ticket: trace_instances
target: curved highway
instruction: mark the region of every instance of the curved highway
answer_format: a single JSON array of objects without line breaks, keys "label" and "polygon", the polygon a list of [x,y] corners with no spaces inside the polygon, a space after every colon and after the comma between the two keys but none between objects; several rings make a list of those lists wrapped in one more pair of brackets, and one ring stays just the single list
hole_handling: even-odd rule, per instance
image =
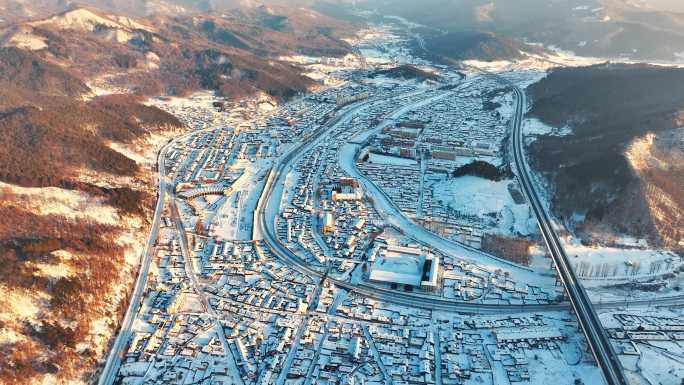
[{"label": "curved highway", "polygon": [[[269,173],[254,213],[255,218],[253,222],[255,239],[262,239],[279,259],[301,272],[315,279],[320,279],[324,273],[311,267],[308,262],[291,250],[277,237],[275,229],[275,219],[279,212],[279,207],[282,197],[282,191],[289,169],[295,164],[297,159],[312,148],[341,123],[373,102],[369,100],[360,103],[338,115],[310,134],[279,159]],[[568,310],[572,307],[570,303],[532,304],[486,304],[448,299],[417,293],[411,293],[388,289],[368,284],[354,284],[328,277],[329,281],[337,286],[371,298],[406,306],[445,311],[472,313],[501,313],[538,312]],[[619,308],[625,306],[625,301],[602,302],[599,307],[607,309]],[[651,306],[655,302],[651,299],[640,301],[639,305]],[[666,304],[680,303],[684,297],[677,299],[673,299]],[[518,115],[522,115],[521,107]]]},{"label": "curved highway", "polygon": [[[378,213],[386,223],[396,228],[409,237],[419,243],[463,259],[475,263],[483,263],[485,260],[498,266],[526,271],[532,271],[532,269],[486,253],[461,242],[443,237],[429,230],[407,217],[389,195],[373,181],[357,168],[356,161],[363,145],[358,143],[359,141],[352,140],[343,146],[338,154],[338,164],[346,173],[359,181],[372,200],[373,205]],[[400,107],[389,113],[383,121],[372,129],[363,133],[362,136],[368,138],[371,134],[378,133],[410,109],[427,105],[444,98],[459,89],[464,89],[461,84],[451,91],[443,92],[431,97]]]},{"label": "curved highway", "polygon": [[[430,295],[397,291],[366,284],[356,285],[327,277],[333,284],[364,296],[396,304],[435,310],[471,313],[506,313],[574,310],[596,360],[609,385],[627,385],[620,363],[593,308],[614,309],[629,306],[669,306],[684,303],[684,296],[628,301],[610,301],[593,305],[575,275],[559,240],[533,186],[525,161],[521,128],[525,105],[525,94],[516,86],[498,76],[490,74],[511,85],[516,95],[516,110],[512,125],[515,168],[524,193],[538,220],[540,229],[554,260],[560,278],[568,292],[569,302],[549,304],[484,304],[446,299]],[[279,208],[284,182],[290,168],[300,156],[306,153],[342,123],[366,107],[378,101],[370,99],[344,108],[341,113],[313,132],[303,137],[301,141],[279,159],[269,173],[254,213],[253,231],[254,239],[263,239],[277,257],[312,278],[321,278],[325,273],[311,268],[308,263],[282,243],[275,234],[275,218],[279,213]],[[216,129],[208,128],[203,130],[189,132],[172,140],[161,149],[158,156],[159,183],[159,193],[151,228],[132,295],[119,332],[108,354],[106,363],[98,381],[98,385],[110,385],[114,382],[130,338],[134,316],[140,307],[166,196],[169,185],[166,176],[164,162],[167,150],[174,144],[198,132]],[[421,92],[414,92],[415,98],[419,99]]]},{"label": "curved highway", "polygon": [[[274,168],[270,171],[255,211],[254,230],[256,240],[259,234],[265,242],[278,258],[305,274],[316,279],[321,278],[325,272],[310,267],[309,263],[287,247],[276,235],[275,226],[275,219],[279,212],[279,207],[282,197],[282,191],[289,169],[295,164],[297,159],[311,149],[343,122],[349,120],[351,116],[376,101],[370,100],[360,103],[338,115],[312,133],[308,135],[297,145],[282,157]],[[568,304],[486,304],[458,301],[424,294],[403,292],[384,288],[368,284],[354,284],[328,277],[327,279],[339,287],[373,298],[397,304],[428,309],[474,313],[479,312],[487,313],[533,311],[563,310],[568,309]]]},{"label": "curved highway", "polygon": [[562,245],[553,227],[549,216],[540,201],[539,197],[531,180],[524,156],[524,144],[522,132],[522,123],[524,111],[526,104],[525,95],[519,87],[511,85],[516,95],[516,110],[513,122],[513,150],[516,173],[528,201],[537,219],[542,235],[554,261],[559,277],[563,284],[569,297],[569,301],[576,315],[597,363],[601,369],[608,385],[624,385],[628,384],[618,357],[585,290],[577,278],[572,268]]}]

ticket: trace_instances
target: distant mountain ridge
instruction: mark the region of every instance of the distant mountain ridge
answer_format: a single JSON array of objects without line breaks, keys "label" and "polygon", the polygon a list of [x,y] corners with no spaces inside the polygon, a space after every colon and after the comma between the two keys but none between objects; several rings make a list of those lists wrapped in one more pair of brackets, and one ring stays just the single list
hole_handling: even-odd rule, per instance
[{"label": "distant mountain ridge", "polygon": [[218,17],[199,14],[191,16],[157,16],[142,19],[106,13],[86,8],[77,8],[40,20],[22,23],[0,29],[0,45],[33,51],[47,62],[69,67],[76,76],[86,80],[109,74],[120,74],[109,78],[113,86],[130,89],[139,94],[155,94],[164,93],[181,94],[201,88],[214,89],[229,97],[242,96],[262,91],[276,98],[288,98],[313,86],[313,81],[302,75],[300,69],[290,64],[279,61],[277,57],[295,54],[342,56],[350,52],[349,45],[333,35],[334,31],[343,30],[346,26],[318,14],[297,12],[290,14],[275,13],[280,9],[259,7],[252,9],[239,9]]},{"label": "distant mountain ridge", "polygon": [[425,44],[429,53],[451,60],[480,60],[485,61],[508,60],[515,60],[523,58],[526,53],[541,53],[543,50],[512,39],[502,37],[490,32],[479,32],[475,31],[469,32],[461,31],[463,32],[451,32],[434,36],[427,36]]},{"label": "distant mountain ridge", "polygon": [[[655,4],[650,7],[648,2],[617,0],[571,0],[559,1],[537,0],[431,0],[418,1],[406,0],[369,0],[347,1],[346,6],[320,0],[320,9],[327,9],[341,15],[354,4],[355,9],[375,12],[379,15],[395,15],[424,26],[427,30],[448,32],[458,41],[458,35],[472,35],[473,31],[492,33],[499,38],[541,44],[548,48],[557,48],[584,56],[607,58],[627,58],[635,60],[660,61],[683,61],[684,51],[684,13],[677,12],[682,6],[677,7]],[[515,55],[512,51],[492,50],[507,54],[514,59]],[[456,51],[460,57],[476,57]],[[503,57],[503,54],[482,56]]]}]

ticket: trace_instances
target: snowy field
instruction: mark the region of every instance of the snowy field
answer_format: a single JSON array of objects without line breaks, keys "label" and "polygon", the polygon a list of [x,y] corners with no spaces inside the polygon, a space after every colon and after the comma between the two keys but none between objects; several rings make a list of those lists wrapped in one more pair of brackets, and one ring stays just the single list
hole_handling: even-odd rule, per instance
[{"label": "snowy field", "polygon": [[385,155],[374,153],[370,153],[368,161],[375,164],[391,165],[400,166],[418,166],[418,161],[414,159],[392,156]]},{"label": "snowy field", "polygon": [[537,139],[538,136],[546,135],[555,136],[563,136],[572,135],[572,129],[567,126],[559,128],[549,126],[535,118],[525,118],[522,123],[522,131],[525,138],[525,144],[529,146],[533,142]]},{"label": "snowy field", "polygon": [[400,34],[404,30],[400,30],[388,25],[377,25],[360,31],[355,39],[349,41],[358,46],[361,54],[365,59],[366,63],[373,66],[382,66],[400,64],[431,64],[424,60],[414,56],[410,48],[407,47],[408,38]]},{"label": "snowy field", "polygon": [[578,276],[584,281],[584,285],[588,287],[596,287],[612,285],[628,282],[644,281],[661,278],[678,268],[683,264],[682,258],[669,251],[652,249],[622,248],[595,246],[586,246],[581,244],[576,240],[564,239],[564,246],[567,254]]},{"label": "snowy field", "polygon": [[232,185],[232,192],[223,203],[218,210],[212,228],[212,236],[220,240],[252,240],[252,235],[253,213],[259,198],[262,187],[265,182],[265,170],[267,170],[269,165],[269,161],[261,160],[254,162],[245,161],[243,160],[236,163],[232,168],[236,170],[240,169],[244,172]]},{"label": "snowy field", "polygon": [[474,176],[463,176],[436,183],[433,188],[436,199],[458,211],[470,215],[474,215],[482,218],[495,217],[497,225],[496,230],[503,234],[517,234],[528,235],[534,232],[536,228],[536,222],[531,215],[527,204],[516,204],[508,190],[508,186],[514,182],[509,180],[501,181],[492,181]]}]

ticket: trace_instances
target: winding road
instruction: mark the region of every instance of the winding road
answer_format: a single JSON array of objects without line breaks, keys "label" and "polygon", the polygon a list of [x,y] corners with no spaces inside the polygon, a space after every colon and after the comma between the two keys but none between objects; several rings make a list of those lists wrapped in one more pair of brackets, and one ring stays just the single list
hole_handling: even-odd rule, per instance
[{"label": "winding road", "polygon": [[[334,117],[294,146],[277,161],[269,173],[254,214],[254,229],[255,239],[262,239],[277,257],[288,265],[313,278],[321,278],[325,272],[311,267],[308,261],[287,247],[278,237],[275,230],[275,219],[279,214],[285,180],[289,171],[298,159],[313,148],[343,122],[348,121],[355,114],[377,101],[368,100],[356,104]],[[449,299],[418,293],[412,293],[388,289],[364,283],[354,284],[329,277],[327,278],[332,284],[367,297],[400,305],[445,311],[467,313],[479,313],[483,314],[533,312],[564,311],[572,308],[571,303],[531,304],[486,304]],[[615,309],[626,306],[625,301],[605,301],[598,306],[603,309]],[[632,301],[630,305],[650,306],[655,304],[653,299],[646,299],[639,301]],[[680,303],[684,300],[683,296],[669,299],[660,305],[670,305]],[[422,99],[416,95],[417,102],[411,104],[420,104]],[[522,116],[522,106],[515,116]]]},{"label": "winding road", "polygon": [[[627,306],[676,305],[684,302],[684,296],[628,301],[613,301],[593,304],[571,268],[560,241],[554,230],[549,216],[543,208],[530,177],[528,168],[525,162],[521,126],[526,105],[524,93],[517,86],[511,85],[516,95],[516,110],[512,125],[514,161],[517,174],[526,197],[536,216],[543,236],[552,255],[560,278],[568,292],[569,302],[546,304],[485,304],[447,299],[430,295],[392,290],[368,284],[353,284],[327,277],[332,284],[367,297],[396,304],[426,309],[465,313],[497,314],[506,313],[559,311],[574,310],[596,360],[603,372],[608,385],[627,385],[618,359],[594,309],[614,309]],[[279,212],[285,180],[289,171],[300,157],[312,149],[343,123],[373,104],[383,101],[371,99],[347,106],[325,124],[306,136],[275,162],[269,173],[254,213],[253,230],[254,239],[263,241],[281,261],[313,278],[322,278],[325,272],[312,268],[306,260],[299,256],[280,241],[275,232],[275,219]],[[132,334],[133,320],[141,304],[166,197],[172,184],[167,178],[164,164],[168,149],[175,144],[201,131],[194,131],[169,141],[160,151],[157,159],[159,174],[159,194],[150,231],[131,298],[119,332],[110,350],[98,385],[113,385]],[[424,103],[428,98],[422,100],[420,91],[411,96],[415,101],[403,107],[408,108]],[[456,253],[455,244],[442,244],[435,239],[433,246]],[[395,218],[398,226],[409,226],[401,223],[403,215]],[[420,227],[411,221],[410,228]],[[217,128],[208,128],[202,131],[209,131]],[[367,191],[374,191],[369,185]],[[188,257],[185,263],[192,263]],[[202,302],[208,307],[206,299]],[[375,193],[379,198],[383,194]]]}]

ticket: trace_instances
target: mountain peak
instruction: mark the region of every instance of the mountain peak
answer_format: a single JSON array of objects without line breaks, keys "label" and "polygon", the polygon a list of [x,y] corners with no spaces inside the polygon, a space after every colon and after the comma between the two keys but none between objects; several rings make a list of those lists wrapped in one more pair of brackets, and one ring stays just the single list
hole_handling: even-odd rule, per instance
[{"label": "mountain peak", "polygon": [[131,18],[122,16],[105,15],[87,8],[81,7],[77,7],[46,19],[40,20],[30,23],[33,26],[39,26],[50,25],[62,29],[67,29],[93,32],[98,28],[104,27],[112,29],[123,29],[127,30],[138,29],[151,30],[151,28],[135,21]]}]

